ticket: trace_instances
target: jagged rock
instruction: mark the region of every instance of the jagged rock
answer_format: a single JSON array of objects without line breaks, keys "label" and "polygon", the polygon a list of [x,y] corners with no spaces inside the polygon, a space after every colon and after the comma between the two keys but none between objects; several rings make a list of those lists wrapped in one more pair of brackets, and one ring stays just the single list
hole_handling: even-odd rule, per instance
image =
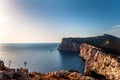
[{"label": "jagged rock", "polygon": [[17,69],[16,74],[18,78],[21,78],[26,80],[28,78],[29,74],[28,69],[20,68],[22,69]]},{"label": "jagged rock", "polygon": [[105,77],[104,78],[112,80],[120,80],[120,59],[115,56],[113,56],[109,54],[104,53],[101,49],[94,46],[83,43],[82,45],[81,43],[80,50],[80,55],[85,61],[85,74],[89,75],[93,72],[101,75]]},{"label": "jagged rock", "polygon": [[0,70],[4,69],[5,65],[4,67],[4,63],[1,59],[0,62]]},{"label": "jagged rock", "polygon": [[0,80],[2,80],[4,74],[3,71],[0,71]]},{"label": "jagged rock", "polygon": [[111,35],[105,34],[102,36],[93,37],[81,38],[63,38],[61,43],[58,49],[58,50],[63,51],[72,51],[79,52],[80,50],[80,48],[79,48],[82,42],[83,43],[87,43],[101,48],[105,50],[115,54],[116,53],[120,55],[120,38],[115,37]]},{"label": "jagged rock", "polygon": [[4,74],[4,76],[7,76],[5,77],[9,79],[13,79],[13,78],[15,74],[15,69],[6,69],[8,70],[3,70]]}]

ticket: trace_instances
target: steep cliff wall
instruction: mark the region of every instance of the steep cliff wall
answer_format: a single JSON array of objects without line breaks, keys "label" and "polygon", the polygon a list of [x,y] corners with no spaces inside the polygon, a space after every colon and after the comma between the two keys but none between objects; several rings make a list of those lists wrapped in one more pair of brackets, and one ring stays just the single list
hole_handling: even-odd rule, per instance
[{"label": "steep cliff wall", "polygon": [[[75,42],[78,42],[76,40],[78,39],[70,38],[63,38],[61,43],[58,49],[58,50],[63,51],[72,51],[79,52],[79,50],[80,44]],[[75,41],[74,42],[74,40],[75,40]]]},{"label": "steep cliff wall", "polygon": [[79,52],[80,51],[79,46],[80,48],[81,43],[87,43],[101,48],[105,50],[106,51],[110,51],[108,52],[120,54],[120,38],[115,37],[107,34],[102,35],[104,36],[91,37],[85,38],[63,38],[61,43],[58,49],[58,50],[63,51],[72,51]]},{"label": "steep cliff wall", "polygon": [[106,79],[113,80],[120,80],[120,59],[114,56],[107,54],[103,53],[101,49],[94,46],[93,46],[83,43],[82,45],[81,43],[80,50],[80,55],[85,61],[85,74],[90,75],[89,73],[93,73],[92,72],[102,75],[106,77]]}]

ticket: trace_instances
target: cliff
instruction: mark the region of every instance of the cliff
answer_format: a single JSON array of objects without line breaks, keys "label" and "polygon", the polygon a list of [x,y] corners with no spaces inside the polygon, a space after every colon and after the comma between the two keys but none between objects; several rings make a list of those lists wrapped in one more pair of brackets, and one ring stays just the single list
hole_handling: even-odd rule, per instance
[{"label": "cliff", "polygon": [[86,43],[99,47],[104,50],[107,51],[111,52],[109,53],[113,53],[116,54],[114,53],[120,54],[120,38],[115,37],[111,35],[105,34],[102,36],[93,37],[81,38],[63,38],[61,44],[59,46],[58,50],[61,51],[70,51],[79,52],[80,50],[80,48],[79,48],[81,44],[82,43]]},{"label": "cliff", "polygon": [[85,69],[84,73],[89,76],[96,77],[92,75],[96,74],[101,75],[105,78],[109,80],[119,80],[120,78],[120,58],[113,56],[109,54],[104,53],[102,50],[103,49],[98,48],[94,46],[83,43],[82,45],[81,43],[80,50],[80,55],[85,61]]}]

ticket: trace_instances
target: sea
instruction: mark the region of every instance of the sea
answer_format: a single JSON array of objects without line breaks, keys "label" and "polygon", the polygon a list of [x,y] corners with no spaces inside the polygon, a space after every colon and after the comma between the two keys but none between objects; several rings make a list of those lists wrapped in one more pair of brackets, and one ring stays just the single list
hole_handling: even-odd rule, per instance
[{"label": "sea", "polygon": [[76,70],[80,72],[81,73],[85,72],[84,71],[84,61],[80,58],[78,53],[70,52],[62,52],[58,51],[58,47],[60,43],[15,43],[11,44],[0,44],[0,60],[3,60],[5,65],[8,67],[9,65],[10,59],[11,61],[10,67],[13,68],[17,68],[15,69],[19,68],[23,67],[23,68],[25,67],[24,63],[25,62],[27,62],[27,66],[26,67],[27,67],[29,71],[34,71],[42,73],[50,72],[54,71],[65,70]]}]

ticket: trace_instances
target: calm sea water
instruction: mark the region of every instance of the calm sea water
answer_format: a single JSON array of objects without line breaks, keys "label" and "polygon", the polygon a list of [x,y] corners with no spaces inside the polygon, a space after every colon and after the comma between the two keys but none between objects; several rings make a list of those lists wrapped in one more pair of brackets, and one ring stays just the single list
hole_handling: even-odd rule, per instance
[{"label": "calm sea water", "polygon": [[11,66],[13,68],[17,68],[24,67],[24,64],[22,64],[26,61],[27,62],[27,66],[30,72],[31,71],[44,72],[60,70],[69,70],[73,69],[77,70],[81,73],[83,73],[84,69],[84,63],[80,57],[79,57],[77,53],[63,52],[59,52],[57,49],[59,45],[58,43],[38,43],[34,44],[0,44],[0,60],[3,60],[4,61],[6,66],[8,66],[9,63],[8,63],[10,59],[12,61]]}]

